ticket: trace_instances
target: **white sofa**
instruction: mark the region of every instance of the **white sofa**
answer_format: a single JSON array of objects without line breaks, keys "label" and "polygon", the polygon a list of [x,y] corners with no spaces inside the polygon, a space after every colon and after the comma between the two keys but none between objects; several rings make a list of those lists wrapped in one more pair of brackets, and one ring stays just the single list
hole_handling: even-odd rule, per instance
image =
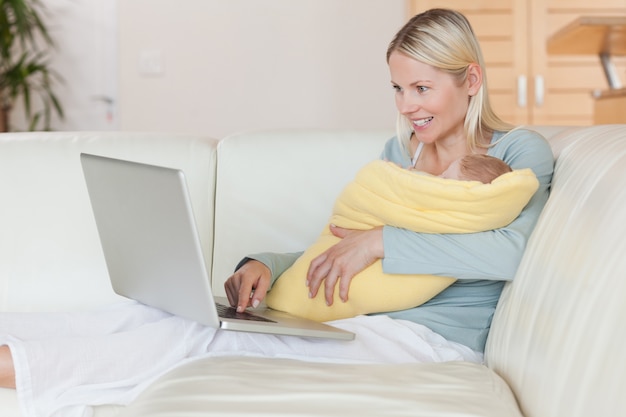
[{"label": "white sofa", "polygon": [[[557,161],[552,194],[529,243],[514,282],[506,286],[495,316],[483,365],[456,362],[415,365],[332,365],[283,359],[227,358],[200,360],[182,366],[158,379],[129,406],[98,406],[95,416],[235,416],[278,415],[301,416],[323,415],[368,416],[587,416],[626,416],[626,356],[622,352],[626,331],[622,321],[626,314],[626,159],[626,124],[586,127],[534,127],[550,140]],[[222,284],[242,256],[258,251],[300,251],[315,239],[327,220],[334,198],[362,164],[377,157],[385,140],[394,133],[388,131],[279,130],[238,134],[219,141],[186,135],[110,133],[33,133],[0,135],[0,189],[3,195],[0,212],[0,310],[40,311],[85,309],[117,300],[110,288],[77,157],[83,151],[183,168],[187,176],[215,291],[223,295]],[[20,417],[15,391],[0,389],[0,416]]]}]

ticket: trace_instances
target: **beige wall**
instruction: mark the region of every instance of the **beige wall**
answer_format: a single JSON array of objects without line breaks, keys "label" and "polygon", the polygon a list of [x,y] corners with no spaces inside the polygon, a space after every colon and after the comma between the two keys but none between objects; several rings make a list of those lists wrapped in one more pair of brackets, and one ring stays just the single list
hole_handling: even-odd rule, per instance
[{"label": "beige wall", "polygon": [[[56,47],[48,50],[48,60],[55,74],[59,75],[62,81],[54,83],[54,90],[63,108],[65,116],[63,120],[53,115],[51,127],[55,130],[75,131],[80,130],[114,130],[117,126],[115,111],[117,100],[117,56],[116,27],[117,20],[116,0],[46,0],[40,3],[46,8],[42,16],[55,43]],[[29,127],[24,116],[24,111],[20,100],[14,108],[11,117],[13,130],[25,130]],[[41,107],[37,94],[32,99],[37,111]]]},{"label": "beige wall", "polygon": [[171,131],[209,134],[218,137],[242,130],[283,127],[362,128],[394,128],[396,115],[385,58],[386,45],[405,20],[405,0],[118,0],[119,63],[117,108],[118,128],[125,130]]}]

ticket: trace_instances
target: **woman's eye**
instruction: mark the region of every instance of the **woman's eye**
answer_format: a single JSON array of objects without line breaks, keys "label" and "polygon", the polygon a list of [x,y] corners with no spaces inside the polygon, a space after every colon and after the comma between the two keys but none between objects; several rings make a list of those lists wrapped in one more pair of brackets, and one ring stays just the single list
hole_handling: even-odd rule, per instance
[{"label": "woman's eye", "polygon": [[402,91],[401,87],[400,87],[397,85],[392,85],[392,89],[393,88],[395,92],[400,92]]},{"label": "woman's eye", "polygon": [[419,86],[418,85],[417,90],[419,93],[423,93],[427,91],[428,91],[429,88],[425,86]]}]

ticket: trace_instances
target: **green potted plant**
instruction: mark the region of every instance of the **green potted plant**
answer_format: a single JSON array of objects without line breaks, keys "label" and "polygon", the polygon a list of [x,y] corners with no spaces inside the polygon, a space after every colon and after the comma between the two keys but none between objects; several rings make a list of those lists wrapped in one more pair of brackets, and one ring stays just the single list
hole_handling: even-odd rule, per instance
[{"label": "green potted plant", "polygon": [[49,130],[53,112],[63,119],[63,110],[52,88],[55,82],[61,81],[49,66],[47,52],[54,44],[41,17],[43,6],[40,0],[0,0],[0,132],[10,131],[9,116],[17,100],[22,98],[25,114],[29,124],[28,130],[40,129]]}]

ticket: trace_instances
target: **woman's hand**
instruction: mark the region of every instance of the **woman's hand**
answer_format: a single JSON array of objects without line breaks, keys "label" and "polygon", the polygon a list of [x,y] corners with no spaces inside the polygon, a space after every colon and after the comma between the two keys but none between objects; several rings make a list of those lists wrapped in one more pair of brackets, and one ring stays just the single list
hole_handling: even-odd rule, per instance
[{"label": "woman's hand", "polygon": [[227,297],[231,306],[236,307],[238,312],[243,312],[248,306],[257,307],[267,294],[271,281],[271,270],[264,264],[255,260],[249,260],[236,271],[232,276],[228,278],[224,284]]},{"label": "woman's hand", "polygon": [[333,234],[342,240],[311,261],[307,275],[307,284],[311,298],[315,297],[320,287],[324,281],[324,291],[326,302],[330,306],[333,302],[335,285],[339,280],[339,295],[342,301],[347,302],[350,283],[355,275],[379,259],[384,257],[383,238],[382,227],[362,231],[346,229],[331,225],[330,229]]}]

